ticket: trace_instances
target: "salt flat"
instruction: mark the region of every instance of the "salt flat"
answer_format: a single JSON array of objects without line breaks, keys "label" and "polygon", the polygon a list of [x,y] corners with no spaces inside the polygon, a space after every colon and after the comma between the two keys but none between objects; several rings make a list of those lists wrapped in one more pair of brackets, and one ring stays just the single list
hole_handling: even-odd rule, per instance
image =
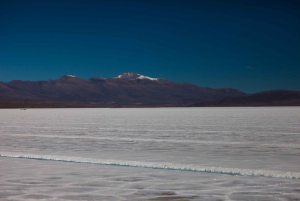
[{"label": "salt flat", "polygon": [[252,107],[250,108],[193,108],[101,109],[32,109],[22,110],[14,109],[0,110],[0,200],[36,200],[40,199],[63,200],[296,200],[300,199],[300,107]]}]

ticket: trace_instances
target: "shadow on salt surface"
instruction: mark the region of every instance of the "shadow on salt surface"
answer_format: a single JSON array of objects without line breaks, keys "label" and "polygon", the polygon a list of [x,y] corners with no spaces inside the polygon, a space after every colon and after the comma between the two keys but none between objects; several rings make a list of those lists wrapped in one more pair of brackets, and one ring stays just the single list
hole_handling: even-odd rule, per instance
[{"label": "shadow on salt surface", "polygon": [[196,199],[194,198],[199,198],[196,196],[162,196],[160,197],[159,197],[148,199],[148,201],[190,201]]},{"label": "shadow on salt surface", "polygon": [[267,195],[259,192],[235,192],[237,193],[233,193],[229,196],[230,200],[235,201],[253,200],[258,201],[280,201],[283,200],[278,197],[282,196],[278,193],[272,193]]},{"label": "shadow on salt surface", "polygon": [[53,198],[54,197],[44,195],[32,194],[24,196],[25,199],[36,200],[49,200]]},{"label": "shadow on salt surface", "polygon": [[67,200],[81,200],[79,201],[89,200],[110,201],[115,201],[120,200],[115,198],[117,197],[113,196],[107,196],[91,195],[65,195],[67,196],[63,196],[59,197],[59,201],[60,199]]},{"label": "shadow on salt surface", "polygon": [[136,182],[145,181],[149,181],[149,178],[142,177],[132,176],[130,177],[123,177],[115,178],[114,181],[130,182]]},{"label": "shadow on salt surface", "polygon": [[179,195],[174,192],[170,191],[165,191],[159,192],[152,190],[145,190],[143,191],[139,191],[136,193],[127,197],[126,198],[126,199],[131,200],[137,200],[136,197],[141,197],[139,198],[146,197],[148,198],[140,199],[138,200],[156,201],[189,201],[200,197],[192,195],[188,195],[184,196],[185,195]]}]

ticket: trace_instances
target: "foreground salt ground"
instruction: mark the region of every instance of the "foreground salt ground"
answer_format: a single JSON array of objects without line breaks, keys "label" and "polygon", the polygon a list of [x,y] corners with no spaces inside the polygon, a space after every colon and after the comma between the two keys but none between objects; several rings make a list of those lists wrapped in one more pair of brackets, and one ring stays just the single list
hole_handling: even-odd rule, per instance
[{"label": "foreground salt ground", "polygon": [[261,108],[159,108],[137,109],[39,109],[17,110],[0,110],[0,200],[157,200],[259,200],[299,200],[300,188],[300,107],[263,107]]},{"label": "foreground salt ground", "polygon": [[125,167],[116,167],[92,164],[75,164],[63,162],[20,159],[4,158],[0,158],[0,196],[1,200],[109,200],[113,201],[130,200],[150,200],[154,201],[181,200],[254,200],[261,201],[288,200],[300,200],[300,184],[298,180],[244,176],[235,176],[209,173],[189,172],[139,168]]}]

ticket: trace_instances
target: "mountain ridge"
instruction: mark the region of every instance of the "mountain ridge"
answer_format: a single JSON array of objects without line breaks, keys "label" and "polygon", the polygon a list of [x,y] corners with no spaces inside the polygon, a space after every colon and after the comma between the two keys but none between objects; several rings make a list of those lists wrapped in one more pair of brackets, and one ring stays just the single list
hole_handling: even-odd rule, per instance
[{"label": "mountain ridge", "polygon": [[[40,107],[179,107],[192,106],[196,107],[211,106],[224,106],[275,105],[298,105],[298,95],[285,95],[285,99],[279,98],[288,92],[286,91],[276,92],[261,92],[262,101],[255,95],[256,101],[249,101],[253,98],[253,94],[247,94],[234,88],[225,88],[215,89],[207,87],[203,87],[184,82],[179,83],[159,78],[153,78],[132,72],[126,72],[116,77],[108,78],[98,77],[94,77],[87,79],[80,78],[73,75],[64,75],[55,80],[39,81],[31,81],[13,80],[9,82],[0,82],[0,108]],[[294,100],[287,100],[290,96]],[[269,100],[264,102],[265,98]]]},{"label": "mountain ridge", "polygon": [[181,83],[173,82],[165,79],[153,78],[132,72],[128,72],[112,78],[93,77],[88,79],[84,79],[71,75],[64,75],[55,80],[39,81],[30,81],[14,80],[6,83],[1,81],[0,86],[0,98],[7,100],[9,99],[13,102],[24,101],[31,102],[33,106],[39,102],[45,102],[45,106],[49,107],[49,101],[58,106],[60,101],[62,103],[77,103],[77,105],[107,107],[128,107],[141,106],[150,107],[186,106],[196,102],[210,100],[208,101],[219,100],[226,97],[241,96],[246,94],[236,89],[215,89],[193,85],[185,82]]},{"label": "mountain ridge", "polygon": [[238,107],[261,106],[300,106],[300,91],[282,90],[272,90],[268,91],[265,91],[259,92],[252,94],[248,94],[244,96],[238,97],[230,97],[217,101],[206,101],[195,103],[190,105],[190,107]]}]

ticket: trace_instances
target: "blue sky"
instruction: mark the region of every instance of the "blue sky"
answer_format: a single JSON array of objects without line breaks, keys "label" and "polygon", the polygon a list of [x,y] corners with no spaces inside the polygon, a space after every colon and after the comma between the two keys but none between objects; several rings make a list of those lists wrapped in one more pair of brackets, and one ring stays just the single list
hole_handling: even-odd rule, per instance
[{"label": "blue sky", "polygon": [[266,90],[283,89],[300,90],[300,1],[278,0],[253,1],[213,0],[209,1],[193,0],[167,0],[161,1],[155,0],[99,1],[54,0],[20,1],[8,0],[0,2],[0,80],[5,82],[18,79],[25,80],[41,80],[56,79],[65,74],[71,74],[82,78],[99,77],[113,77],[125,72],[131,71],[153,77],[163,78],[178,82],[188,82],[193,84],[215,88],[232,87],[250,93]]}]

